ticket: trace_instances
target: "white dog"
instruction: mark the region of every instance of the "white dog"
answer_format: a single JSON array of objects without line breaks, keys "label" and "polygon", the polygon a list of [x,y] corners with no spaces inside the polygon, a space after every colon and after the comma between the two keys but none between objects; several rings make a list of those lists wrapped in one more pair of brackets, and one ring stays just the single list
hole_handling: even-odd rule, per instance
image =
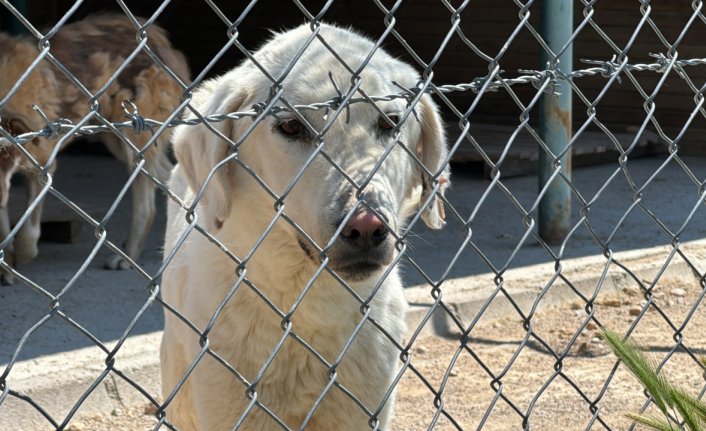
[{"label": "white dog", "polygon": [[[390,268],[396,254],[395,241],[407,218],[419,210],[429,227],[440,228],[444,225],[441,195],[448,184],[448,173],[443,165],[448,151],[440,118],[431,97],[424,95],[399,127],[399,142],[394,145],[397,130],[380,112],[397,123],[410,105],[404,98],[371,103],[352,103],[332,121],[333,110],[303,110],[269,115],[254,123],[250,118],[211,124],[218,134],[203,125],[178,127],[173,141],[178,164],[173,171],[170,186],[189,206],[208,182],[195,211],[197,222],[243,263],[235,262],[216,243],[194,229],[180,245],[192,219],[183,208],[170,201],[164,256],[178,248],[163,277],[162,298],[205,334],[201,336],[169,310],[161,349],[163,387],[168,421],[185,430],[255,430],[283,429],[360,430],[389,424],[395,391],[387,394],[401,365],[399,346],[406,332],[405,315],[407,306],[396,266]],[[319,33],[326,44],[315,38],[287,73],[288,67],[313,33],[308,25],[277,34],[253,55],[257,63],[275,79],[281,78],[282,97],[294,106],[332,100],[350,85],[352,75],[326,47],[330,46],[353,71],[360,67],[375,47],[370,40],[352,31],[323,24]],[[191,104],[202,116],[249,110],[254,104],[271,100],[272,81],[250,60],[226,74],[203,84]],[[421,79],[417,71],[378,48],[363,71],[361,89],[371,97],[399,93],[396,83],[410,89]],[[208,173],[235,150],[219,133],[238,144],[249,128],[254,128],[237,148],[237,161],[224,162],[210,178]],[[323,150],[304,168],[320,142],[314,137],[323,130]],[[209,349],[179,387],[190,366],[205,348]],[[301,231],[277,213],[281,210]],[[328,268],[316,273],[324,261]]]}]

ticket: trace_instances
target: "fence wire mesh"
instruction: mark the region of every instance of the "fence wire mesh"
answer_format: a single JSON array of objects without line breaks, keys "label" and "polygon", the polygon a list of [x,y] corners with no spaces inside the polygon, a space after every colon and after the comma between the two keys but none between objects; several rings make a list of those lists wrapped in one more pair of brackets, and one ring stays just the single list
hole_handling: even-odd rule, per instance
[{"label": "fence wire mesh", "polygon": [[[618,12],[600,1],[576,0],[574,30],[566,46],[586,38],[605,49],[606,57],[587,58],[575,47],[582,69],[565,71],[537,28],[538,0],[506,2],[501,12],[513,15],[512,27],[494,52],[465,21],[491,19],[500,8],[496,4],[437,0],[446,20],[437,46],[421,55],[413,48],[415,32],[403,31],[400,16],[407,2],[375,0],[360,4],[385,30],[371,36],[374,48],[357,68],[345,64],[335,40],[327,40],[320,31],[337,1],[315,6],[298,0],[292,2],[311,34],[280,76],[272,76],[243,41],[241,29],[258,1],[252,1],[233,14],[209,0],[203,2],[227,36],[208,63],[189,80],[155,48],[153,32],[171,1],[160,2],[144,20],[137,17],[123,0],[115,3],[132,28],[126,47],[100,82],[91,82],[60,58],[56,42],[83,2],[76,1],[45,31],[6,0],[1,5],[24,26],[36,51],[16,76],[1,76],[0,133],[7,154],[16,154],[36,189],[12,227],[6,222],[0,262],[6,280],[16,283],[1,296],[8,309],[18,288],[39,294],[49,309],[24,316],[4,315],[1,320],[23,320],[23,332],[10,334],[6,325],[1,338],[13,340],[0,359],[0,410],[32,411],[39,429],[69,429],[80,419],[82,406],[105,384],[126,384],[151,406],[151,429],[179,429],[170,420],[169,407],[200,363],[209,361],[230,372],[238,384],[231,387],[248,401],[222,429],[240,429],[253,416],[268,418],[263,429],[315,429],[317,410],[330,398],[343,396],[354,414],[366,416],[369,429],[633,429],[622,411],[652,411],[651,400],[594,337],[600,327],[612,327],[658,352],[660,371],[681,370],[687,387],[704,397],[704,294],[703,250],[684,241],[703,237],[705,165],[683,151],[705,117],[703,68],[706,58],[679,56],[689,35],[706,29],[703,1],[666,5],[646,0],[629,2]],[[364,192],[391,153],[404,147],[396,121],[417,123],[422,95],[431,95],[446,115],[449,155],[437,169],[426,169],[413,151],[406,154],[422,170],[432,190],[405,228],[391,231],[397,254],[364,295],[330,266],[330,249],[358,209],[374,210]],[[196,214],[207,185],[189,202],[170,188],[164,174],[150,161],[155,151],[161,152],[173,128],[203,125],[230,145],[228,156],[209,168],[207,184],[231,164],[249,176],[274,209],[244,254],[235,252]],[[13,381],[30,345],[45,336],[57,321],[78,333],[85,343],[100,350],[102,361],[85,370],[91,382],[77,393],[52,392],[56,398],[72,397],[69,410],[55,409],[32,388]],[[30,266],[17,265],[18,242],[43,201],[50,199],[95,233],[90,250],[68,279],[43,284]],[[64,193],[54,173],[59,150],[75,137],[114,138],[130,173],[99,218],[85,208],[84,201]],[[181,264],[175,256],[194,237],[204,238],[219,249],[236,280],[205,322],[196,322],[161,296],[162,273]],[[163,392],[120,364],[138,327],[155,308],[186,327],[199,345],[178,383]],[[305,124],[308,112],[324,112],[325,126],[311,129],[310,154],[288,184],[277,190],[240,158],[239,148],[259,124],[287,113]],[[116,212],[130,189],[142,183],[161,191],[186,225],[159,265],[141,265],[138,252],[120,247],[110,225],[122,222]],[[75,318],[76,307],[63,305],[84,295],[81,284],[114,277],[109,271],[90,275],[101,251],[109,250],[114,265],[140,277],[140,304],[112,341],[97,334],[90,321]],[[329,239],[319,244],[291,213],[290,193],[315,161],[323,160],[356,190],[356,201]],[[280,223],[313,244],[317,268],[285,308],[251,277],[249,262]],[[229,361],[210,340],[230,299],[245,289],[281,330],[254,374]],[[510,174],[514,152],[524,138],[555,161],[552,177],[570,188],[574,207],[570,232],[559,245],[549,244],[537,234],[537,209],[549,186],[528,191]],[[345,119],[358,104],[373,105],[395,133],[366,177],[354,179],[327,149],[327,133],[335,121]],[[193,92],[233,51],[267,75],[269,97],[233,112],[201,113]],[[296,343],[327,377],[305,412],[295,420],[281,415],[282,406],[270,404],[262,379],[288,343]],[[321,277],[332,277],[356,314],[356,323],[333,356],[321,352],[299,332],[298,322],[316,317],[301,314],[300,307]],[[338,370],[367,326],[394,345],[397,368],[381,399],[371,402],[350,389]],[[351,81],[319,83],[334,86],[339,96],[307,105],[288,100],[282,84],[310,45],[319,43],[347,69]],[[40,68],[49,66],[81,100],[81,109],[72,116],[44,107],[41,100],[22,100],[37,113],[18,127],[8,112]],[[564,153],[553,154],[538,132],[537,113],[541,97],[554,97],[558,82],[567,83],[574,97],[574,132]],[[409,332],[401,340],[374,317],[375,298],[392,271],[403,265],[406,280],[415,281]],[[374,52],[392,43],[421,74],[420,81],[388,94],[369,94],[362,89]],[[138,99],[121,100],[115,93],[137,62],[148,60],[177,96],[174,104],[154,118]],[[599,136],[614,156],[598,170],[565,174],[558,162],[566,153],[579,153],[588,136]],[[502,142],[489,142],[480,113],[489,95],[496,94],[514,116],[504,118]],[[453,240],[434,240],[436,233],[424,232],[421,211],[442,198]],[[458,74],[466,80],[441,84],[435,71],[454,45],[454,56],[466,56],[482,66]],[[462,150],[475,154],[488,178],[466,177],[467,164],[454,165],[451,191],[444,197],[444,171]],[[634,232],[664,246],[651,254],[651,271],[630,250],[640,248]],[[507,53],[522,40],[536,49],[519,68],[510,68]],[[637,159],[643,140],[655,135],[665,150],[645,163]],[[661,114],[660,107],[676,97],[670,88],[678,88],[683,116]],[[222,136],[219,124],[248,122],[243,136]],[[405,107],[396,119],[388,118],[378,103],[401,100]],[[615,127],[619,109],[631,109],[628,133]],[[631,102],[615,107],[604,100],[618,92]],[[668,274],[673,269],[694,277],[685,286]],[[31,145],[52,142],[42,160]],[[554,59],[538,68],[536,58],[541,49]],[[396,396],[392,424],[381,420]],[[637,42],[646,32],[658,43],[646,46]],[[0,51],[3,62],[20,61]],[[190,30],[167,28],[173,34]]]}]

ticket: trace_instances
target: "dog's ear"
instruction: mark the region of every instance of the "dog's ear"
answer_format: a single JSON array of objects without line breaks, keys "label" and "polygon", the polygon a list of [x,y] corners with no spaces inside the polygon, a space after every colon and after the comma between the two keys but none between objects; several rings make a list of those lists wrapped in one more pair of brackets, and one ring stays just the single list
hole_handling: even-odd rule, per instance
[{"label": "dog's ear", "polygon": [[[442,166],[445,162],[448,154],[445,132],[441,118],[436,105],[428,95],[424,95],[417,106],[419,120],[421,124],[421,133],[416,147],[418,156],[427,170],[433,175],[441,172],[437,178],[439,185],[437,193],[423,210],[421,217],[431,229],[441,229],[445,224],[444,201],[438,197],[443,196],[449,185],[450,171],[448,165]],[[422,192],[420,200],[420,206],[424,204],[434,190],[430,177],[423,171],[421,175],[422,187]]]},{"label": "dog's ear", "polygon": [[[173,139],[174,152],[177,160],[185,172],[190,187],[195,193],[199,191],[215,167],[230,154],[231,145],[223,138],[203,124],[196,125],[182,125],[176,129]],[[231,190],[234,180],[235,162],[229,162],[219,167],[212,175],[198,205],[204,209],[205,227],[219,229],[231,210]],[[203,116],[239,111],[247,99],[246,91],[218,91],[215,85],[205,84],[194,96],[192,106]],[[234,121],[228,119],[221,122],[210,123],[213,128],[231,140],[236,139]]]}]

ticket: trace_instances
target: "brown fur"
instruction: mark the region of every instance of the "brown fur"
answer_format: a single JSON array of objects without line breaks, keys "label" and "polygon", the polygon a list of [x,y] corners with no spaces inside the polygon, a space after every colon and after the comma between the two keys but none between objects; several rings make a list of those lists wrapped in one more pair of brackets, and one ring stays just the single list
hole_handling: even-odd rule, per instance
[{"label": "brown fur", "polygon": [[[96,15],[65,26],[50,41],[50,53],[93,94],[103,86],[138,45],[136,39],[137,29],[126,17],[117,15]],[[32,104],[39,106],[49,119],[67,118],[76,123],[90,112],[89,99],[68,77],[48,60],[44,58],[18,90],[0,109],[4,128],[13,120],[13,133],[41,130],[46,124],[32,108]],[[122,106],[124,99],[133,102],[143,117],[158,120],[165,120],[181,102],[182,88],[144,52],[140,52],[99,99],[99,113],[110,121],[126,121]],[[40,52],[34,39],[13,37],[0,33],[0,99],[4,97]],[[139,176],[133,186],[133,220],[125,251],[133,259],[139,257],[154,214],[154,187],[146,177]],[[172,47],[164,30],[153,24],[147,31],[148,47],[183,81],[188,83],[190,72],[183,54]],[[146,153],[146,169],[159,180],[166,180],[171,166],[166,153],[168,136],[165,132]],[[24,226],[15,239],[17,261],[29,260],[35,256],[39,226]],[[37,138],[23,147],[40,165],[47,164],[57,139]],[[104,133],[99,137],[116,157],[131,167],[135,153],[114,134]],[[16,166],[32,179],[35,166],[17,147],[9,151],[14,155]],[[136,148],[141,150],[151,137],[149,132],[138,134],[129,129],[122,129],[123,133]],[[112,268],[125,267],[125,263],[114,257],[107,265]],[[10,179],[6,163],[0,166],[0,177]],[[5,220],[0,220],[0,233],[7,235],[9,228]],[[4,205],[0,205],[0,211],[8,211]],[[0,204],[7,201],[0,196]],[[0,219],[8,217],[0,213]]]}]

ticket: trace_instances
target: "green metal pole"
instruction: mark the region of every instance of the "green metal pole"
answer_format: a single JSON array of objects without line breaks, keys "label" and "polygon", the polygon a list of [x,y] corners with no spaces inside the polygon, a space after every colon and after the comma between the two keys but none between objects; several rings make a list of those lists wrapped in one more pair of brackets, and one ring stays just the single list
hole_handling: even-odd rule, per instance
[{"label": "green metal pole", "polygon": [[[540,123],[539,134],[553,155],[548,154],[543,148],[539,148],[539,185],[540,191],[545,187],[559,165],[561,170],[568,179],[571,175],[571,155],[569,150],[557,161],[554,156],[562,153],[567,147],[572,135],[572,90],[566,81],[558,80],[556,89],[561,95],[547,94],[541,95],[539,118]],[[558,244],[562,242],[570,230],[571,202],[571,192],[568,184],[560,177],[556,176],[549,185],[539,205],[539,234],[548,244]],[[540,32],[543,38],[554,54],[558,53],[571,37],[573,30],[573,0],[541,0]],[[540,55],[540,69],[557,68],[565,74],[571,73],[573,55],[572,44],[568,45],[557,60],[543,49]]]}]

